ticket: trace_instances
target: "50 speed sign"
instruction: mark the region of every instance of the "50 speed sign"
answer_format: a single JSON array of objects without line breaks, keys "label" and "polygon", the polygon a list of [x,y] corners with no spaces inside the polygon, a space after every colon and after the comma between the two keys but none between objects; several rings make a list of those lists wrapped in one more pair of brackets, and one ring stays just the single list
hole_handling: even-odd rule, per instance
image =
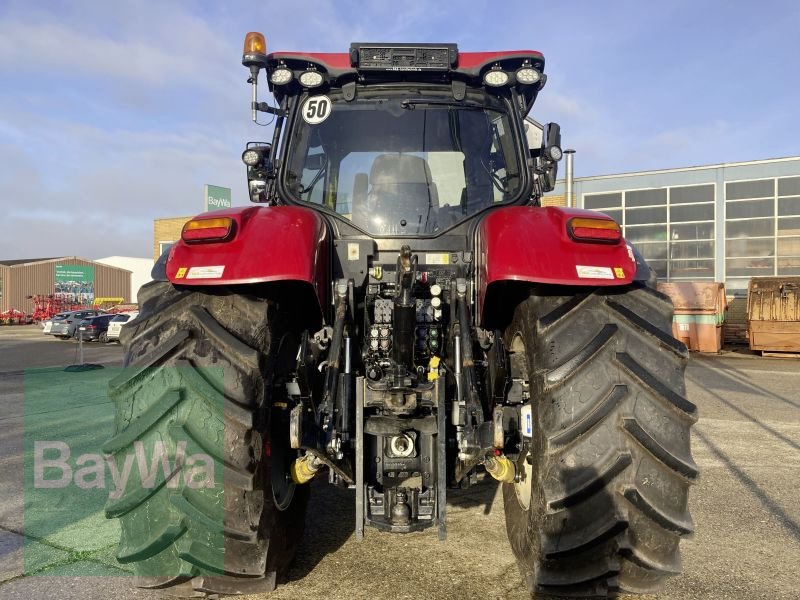
[{"label": "50 speed sign", "polygon": [[308,97],[301,106],[301,112],[304,122],[311,124],[318,124],[324,121],[331,114],[332,104],[330,98],[325,95]]}]

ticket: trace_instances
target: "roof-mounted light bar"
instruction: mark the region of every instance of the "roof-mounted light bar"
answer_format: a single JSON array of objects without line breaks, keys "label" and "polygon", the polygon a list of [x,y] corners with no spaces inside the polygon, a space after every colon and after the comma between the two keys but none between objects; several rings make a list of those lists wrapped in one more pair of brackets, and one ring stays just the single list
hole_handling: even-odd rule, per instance
[{"label": "roof-mounted light bar", "polygon": [[448,71],[458,65],[458,49],[456,44],[410,44],[352,43],[350,50],[351,65],[363,71]]}]

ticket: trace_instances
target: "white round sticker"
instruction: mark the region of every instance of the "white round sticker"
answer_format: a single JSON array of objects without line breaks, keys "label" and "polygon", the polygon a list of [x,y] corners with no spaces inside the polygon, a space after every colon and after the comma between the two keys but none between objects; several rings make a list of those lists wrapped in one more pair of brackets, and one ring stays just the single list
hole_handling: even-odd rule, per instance
[{"label": "white round sticker", "polygon": [[318,124],[327,119],[331,112],[332,104],[330,98],[324,95],[310,97],[305,100],[301,108],[302,117],[306,123],[313,124]]}]

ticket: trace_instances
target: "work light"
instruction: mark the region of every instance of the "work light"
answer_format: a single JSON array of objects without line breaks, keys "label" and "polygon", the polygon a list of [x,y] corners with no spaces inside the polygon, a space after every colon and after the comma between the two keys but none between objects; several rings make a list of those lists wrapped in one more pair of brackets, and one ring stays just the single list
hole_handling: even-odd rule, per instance
[{"label": "work light", "polygon": [[313,70],[309,70],[304,72],[299,76],[299,80],[302,85],[309,88],[317,87],[323,83],[323,76],[318,72]]},{"label": "work light", "polygon": [[262,158],[261,154],[258,150],[252,149],[248,149],[243,152],[242,157],[243,163],[250,167],[256,166],[261,162]]},{"label": "work light", "polygon": [[517,82],[523,84],[527,85],[537,83],[541,78],[541,73],[532,67],[524,66],[516,71],[516,74],[515,74]]},{"label": "work light", "polygon": [[509,74],[506,72],[499,69],[493,69],[485,73],[483,79],[485,85],[495,87],[499,87],[507,84],[509,80]]},{"label": "work light", "polygon": [[270,78],[271,83],[275,85],[284,85],[288,83],[292,80],[293,76],[292,71],[285,67],[278,67],[271,73]]}]

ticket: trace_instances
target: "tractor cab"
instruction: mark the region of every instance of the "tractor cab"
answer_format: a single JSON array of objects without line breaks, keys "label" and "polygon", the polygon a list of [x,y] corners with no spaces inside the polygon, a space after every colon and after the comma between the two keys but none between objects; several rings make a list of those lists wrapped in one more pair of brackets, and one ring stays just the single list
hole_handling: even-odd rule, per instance
[{"label": "tractor cab", "polygon": [[[253,117],[264,111],[276,119],[272,144],[250,143],[242,158],[247,166],[251,199],[255,202],[287,203],[315,208],[339,221],[344,232],[353,230],[374,237],[434,237],[494,206],[527,203],[553,187],[557,160],[560,156],[558,126],[550,124],[546,141],[538,124],[525,118],[545,82],[543,55],[533,51],[460,53],[455,44],[352,44],[349,53],[266,53],[264,38],[252,33],[246,38],[243,63],[250,68],[253,88]],[[257,102],[258,74],[263,68],[275,105]],[[529,149],[531,135],[540,143]]]}]

